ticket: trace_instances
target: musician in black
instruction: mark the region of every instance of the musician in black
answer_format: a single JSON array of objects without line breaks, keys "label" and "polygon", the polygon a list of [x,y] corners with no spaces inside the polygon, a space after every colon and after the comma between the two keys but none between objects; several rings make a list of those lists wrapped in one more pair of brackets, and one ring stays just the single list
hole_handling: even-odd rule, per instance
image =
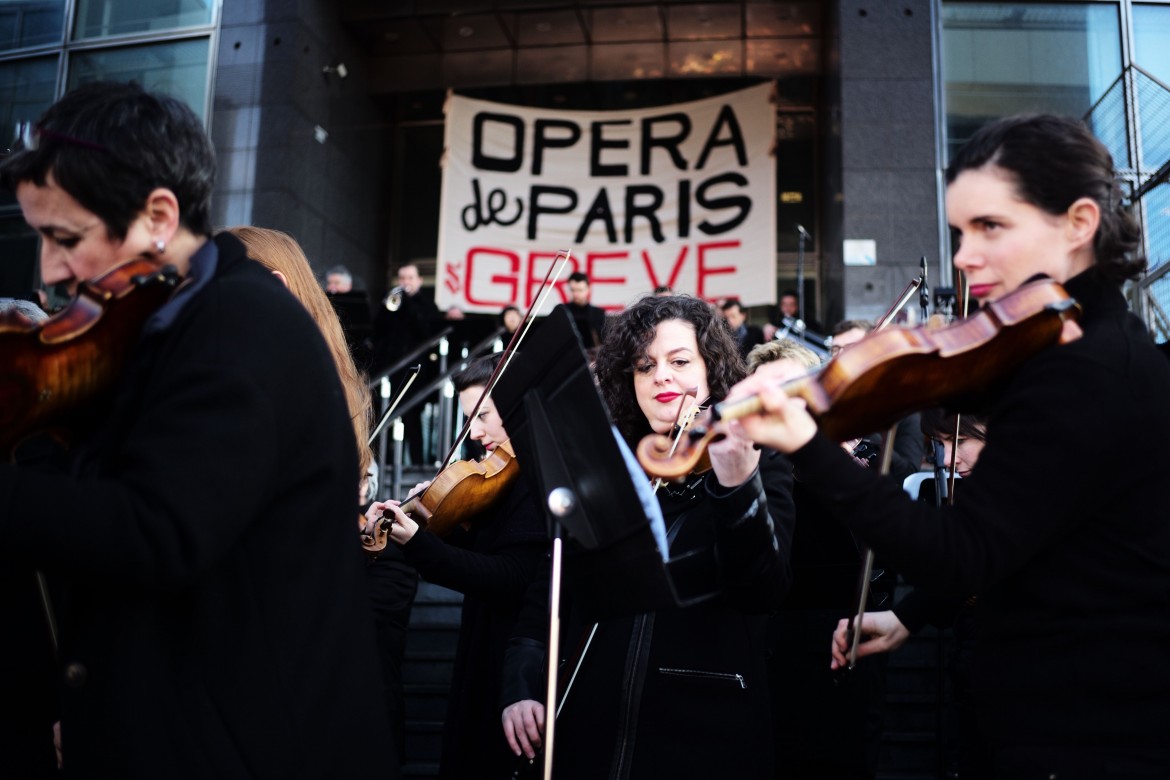
[{"label": "musician in black", "polygon": [[[657,497],[665,519],[671,557],[690,556],[692,574],[715,589],[710,598],[693,605],[603,621],[581,661],[578,676],[565,700],[557,724],[555,754],[556,776],[562,779],[700,777],[772,778],[771,737],[763,646],[766,616],[781,601],[791,579],[787,556],[792,521],[791,476],[781,458],[764,455],[734,436],[711,448],[712,470],[660,488]],[[745,369],[724,322],[709,304],[689,296],[645,297],[613,318],[597,361],[598,381],[618,430],[632,445],[651,432],[668,433],[681,406],[693,403],[684,391],[698,387],[698,399],[717,399]],[[531,756],[539,744],[544,715],[542,680],[524,678],[522,671],[539,667],[547,634],[547,586],[543,606],[535,601],[525,607],[505,667],[505,692],[514,694],[503,714],[505,732],[514,752]],[[589,627],[571,607],[574,594],[566,590],[565,654],[572,654]],[[525,666],[529,654],[534,652],[538,663]]]},{"label": "musician in black", "polygon": [[1170,663],[1170,518],[1165,509],[1165,480],[1170,468],[1170,367],[1155,348],[1143,323],[1128,312],[1119,285],[1142,272],[1140,228],[1123,204],[1110,154],[1082,123],[1047,115],[1002,119],[983,128],[957,153],[947,170],[946,215],[959,243],[954,261],[978,301],[1006,297],[1039,273],[1061,283],[1082,308],[1079,327],[1065,323],[1065,343],[1042,351],[1004,378],[997,392],[987,399],[987,440],[976,468],[962,484],[962,500],[941,509],[910,501],[898,484],[857,465],[819,432],[803,403],[785,397],[762,370],[734,389],[731,396],[758,394],[768,413],[745,418],[731,427],[785,452],[832,509],[832,515],[899,568],[909,581],[959,599],[979,593],[979,632],[972,683],[995,777],[1167,777],[1170,769]]},{"label": "musician in black", "polygon": [[571,274],[568,279],[569,301],[558,305],[568,310],[581,337],[582,342],[587,350],[598,346],[602,343],[606,322],[606,316],[604,310],[590,303],[591,286],[588,274],[579,271]]}]

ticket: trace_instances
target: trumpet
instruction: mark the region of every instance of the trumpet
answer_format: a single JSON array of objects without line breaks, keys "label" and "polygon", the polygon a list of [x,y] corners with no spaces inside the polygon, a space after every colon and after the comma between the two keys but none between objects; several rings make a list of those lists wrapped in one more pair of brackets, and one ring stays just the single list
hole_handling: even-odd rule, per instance
[{"label": "trumpet", "polygon": [[384,300],[384,305],[387,310],[391,312],[395,312],[401,307],[404,291],[403,287],[399,286],[392,289]]}]

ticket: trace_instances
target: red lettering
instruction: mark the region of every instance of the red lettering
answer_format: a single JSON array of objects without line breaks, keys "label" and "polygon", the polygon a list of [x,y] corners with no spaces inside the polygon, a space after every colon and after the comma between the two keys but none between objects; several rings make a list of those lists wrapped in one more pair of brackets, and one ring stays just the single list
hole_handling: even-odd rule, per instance
[{"label": "red lettering", "polygon": [[[595,262],[615,260],[622,261],[628,261],[630,252],[598,252],[586,254],[586,266],[591,288],[595,288],[599,285],[616,285],[621,286],[627,284],[628,278],[624,276],[618,277],[604,277],[597,274]],[[608,311],[619,311],[625,307],[622,303],[601,306]]]},{"label": "red lettering", "polygon": [[705,291],[706,277],[714,275],[727,274],[734,274],[738,270],[737,266],[706,267],[706,255],[709,250],[730,249],[740,248],[741,240],[730,241],[702,243],[697,246],[697,277],[696,294],[698,298],[707,299]]},{"label": "red lettering", "polygon": [[678,257],[671,269],[670,276],[665,284],[659,280],[655,272],[649,251],[643,249],[642,254],[643,262],[651,282],[651,290],[661,286],[665,286],[676,289],[677,281],[688,252],[690,246],[684,245],[680,250]]},{"label": "red lettering", "polygon": [[[518,283],[521,261],[517,254],[507,250],[484,247],[471,247],[467,254],[467,269],[464,294],[468,303],[473,305],[488,306],[499,308],[512,304],[518,293]],[[482,256],[489,264],[496,258],[502,258],[509,263],[510,273],[491,272],[489,267],[491,285],[503,285],[512,291],[500,301],[487,298],[480,298],[473,288],[474,281],[476,280],[475,263]],[[491,294],[485,290],[485,295]]]}]

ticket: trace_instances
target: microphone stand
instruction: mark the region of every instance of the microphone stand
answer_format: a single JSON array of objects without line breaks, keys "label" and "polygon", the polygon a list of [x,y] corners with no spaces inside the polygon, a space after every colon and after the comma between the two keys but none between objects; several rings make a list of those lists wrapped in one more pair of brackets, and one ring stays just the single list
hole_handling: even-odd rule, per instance
[{"label": "microphone stand", "polygon": [[920,325],[926,325],[929,316],[931,305],[930,291],[927,282],[928,271],[926,257],[922,255],[920,259],[921,284],[919,288],[919,301],[921,318]]},{"label": "microphone stand", "polygon": [[798,320],[802,322],[805,320],[804,291],[804,263],[805,243],[809,235],[802,225],[798,224],[796,226],[798,233],[798,253],[797,276],[798,316]]}]

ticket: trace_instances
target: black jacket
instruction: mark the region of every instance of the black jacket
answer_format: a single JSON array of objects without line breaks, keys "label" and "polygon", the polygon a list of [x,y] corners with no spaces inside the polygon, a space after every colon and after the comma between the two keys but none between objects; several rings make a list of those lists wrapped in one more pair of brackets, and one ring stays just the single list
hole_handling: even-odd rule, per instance
[{"label": "black jacket", "polygon": [[974,687],[980,699],[983,725],[1001,764],[1022,750],[1041,754],[1043,768],[1069,748],[1102,753],[1111,748],[1160,749],[1165,762],[1170,736],[1170,515],[1166,510],[1165,478],[1170,471],[1170,369],[1116,288],[1087,271],[1065,286],[1084,307],[1082,339],[1038,354],[1011,377],[988,416],[986,445],[957,505],[940,510],[911,501],[895,482],[855,467],[834,444],[820,436],[791,456],[798,470],[829,500],[837,515],[911,580],[959,600],[976,592],[980,597]]},{"label": "black jacket", "polygon": [[[613,778],[704,777],[771,778],[771,738],[763,644],[767,615],[782,600],[791,578],[786,552],[792,524],[790,499],[777,496],[788,515],[773,521],[760,475],[730,491],[720,487],[711,472],[681,487],[659,490],[659,499],[671,538],[671,558],[692,554],[715,588],[715,595],[702,603],[601,622],[557,721],[555,754],[557,778]],[[542,644],[547,623],[525,620],[542,612],[530,602],[518,626],[505,670],[506,699],[545,698],[537,683],[516,687],[516,678],[524,667],[525,651]],[[565,657],[573,659],[590,627],[574,613],[569,592],[563,646]],[[764,454],[760,471],[772,474],[768,481],[782,492],[791,479],[786,460]]]},{"label": "black jacket", "polygon": [[[62,716],[63,745],[70,778],[385,777],[381,757],[355,737],[355,723],[377,735],[387,724],[361,553],[355,535],[357,451],[339,379],[319,331],[302,306],[261,265],[247,259],[237,239],[223,235],[196,253],[205,278],[172,301],[149,322],[111,407],[97,413],[98,429],[74,454],[73,475],[35,473],[0,464],[0,555],[38,565],[65,582],[68,592],[61,613],[65,689]],[[204,266],[219,248],[213,277]]]},{"label": "black jacket", "polygon": [[449,698],[444,725],[440,777],[452,779],[507,778],[516,763],[502,733],[499,702],[503,657],[527,589],[540,569],[548,548],[546,522],[534,503],[527,482],[520,475],[497,508],[473,519],[469,531],[457,526],[445,539],[420,531],[401,548],[425,580],[464,593],[460,629]]}]

